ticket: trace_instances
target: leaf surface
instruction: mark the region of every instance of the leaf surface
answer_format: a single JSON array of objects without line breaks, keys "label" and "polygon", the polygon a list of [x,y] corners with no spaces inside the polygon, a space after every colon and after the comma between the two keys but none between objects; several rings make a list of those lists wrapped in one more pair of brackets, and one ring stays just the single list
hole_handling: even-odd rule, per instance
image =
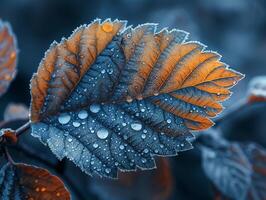
[{"label": "leaf surface", "polygon": [[3,22],[0,18],[0,96],[4,94],[7,90],[11,82],[14,78],[16,74],[17,57],[18,49],[17,51],[16,39],[9,24],[5,22]]},{"label": "leaf surface", "polygon": [[55,176],[51,175],[47,170],[28,165],[22,164],[17,164],[13,165],[8,163],[3,166],[0,172],[0,196],[2,200],[70,200],[70,195],[61,180]]},{"label": "leaf surface", "polygon": [[157,30],[155,24],[143,24],[134,28],[126,26],[126,22],[118,20],[113,21],[107,20],[103,22],[96,20],[90,24],[77,28],[68,39],[64,39],[59,43],[53,43],[40,64],[37,72],[33,77],[31,83],[31,111],[32,133],[48,145],[59,158],[68,157],[83,170],[89,174],[97,173],[104,176],[116,177],[117,169],[126,170],[134,170],[138,168],[149,169],[155,167],[153,155],[160,155],[169,156],[193,148],[188,140],[192,137],[191,130],[199,130],[208,128],[213,124],[209,117],[213,117],[223,109],[219,102],[230,96],[229,88],[242,78],[241,74],[228,68],[224,63],[220,62],[220,57],[216,52],[204,51],[205,46],[197,42],[187,41],[187,33],[180,30]]},{"label": "leaf surface", "polygon": [[252,143],[248,144],[230,143],[214,149],[205,148],[203,151],[203,167],[206,174],[209,178],[214,184],[226,197],[238,200],[240,199],[243,200],[262,200],[266,199],[266,151],[261,147]]}]

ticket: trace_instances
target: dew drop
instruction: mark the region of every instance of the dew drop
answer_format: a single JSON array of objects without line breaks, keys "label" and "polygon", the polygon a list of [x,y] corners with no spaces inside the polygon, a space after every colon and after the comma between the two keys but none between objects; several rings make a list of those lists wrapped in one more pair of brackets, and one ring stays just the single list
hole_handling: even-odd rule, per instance
[{"label": "dew drop", "polygon": [[148,148],[144,149],[144,153],[148,153],[150,151],[147,149]]},{"label": "dew drop", "polygon": [[79,122],[73,122],[73,126],[77,128],[78,127],[81,125]]},{"label": "dew drop", "polygon": [[102,72],[101,73],[103,74],[107,71],[104,69],[100,71]]},{"label": "dew drop", "polygon": [[131,126],[132,129],[136,131],[140,131],[142,128],[142,124],[138,123],[132,123]]},{"label": "dew drop", "polygon": [[72,138],[68,138],[68,142],[72,142],[74,140]]},{"label": "dew drop", "polygon": [[93,113],[98,113],[100,110],[100,106],[97,104],[94,104],[90,105],[90,111]]},{"label": "dew drop", "polygon": [[170,124],[171,123],[171,119],[167,119],[167,123]]},{"label": "dew drop", "polygon": [[146,137],[146,134],[142,134],[141,137],[143,139],[147,138]]},{"label": "dew drop", "polygon": [[122,126],[126,126],[126,122],[125,124],[123,121]]},{"label": "dew drop", "polygon": [[105,171],[108,175],[111,171],[111,169],[107,168],[106,167]]},{"label": "dew drop", "polygon": [[66,114],[61,114],[58,119],[59,123],[63,124],[67,124],[70,120],[71,119],[70,115]]},{"label": "dew drop", "polygon": [[88,112],[86,110],[82,110],[78,113],[78,117],[81,119],[86,119],[88,116]]},{"label": "dew drop", "polygon": [[142,163],[146,163],[148,161],[144,158],[141,159]]},{"label": "dew drop", "polygon": [[128,96],[127,95],[126,100],[129,104],[130,103],[133,101],[132,97]]},{"label": "dew drop", "polygon": [[100,128],[97,132],[97,136],[101,139],[106,139],[107,138],[109,134],[108,130],[104,128]]},{"label": "dew drop", "polygon": [[124,149],[124,145],[120,145],[119,147],[122,151]]},{"label": "dew drop", "polygon": [[98,148],[98,144],[96,143],[94,143],[93,146],[94,148]]}]

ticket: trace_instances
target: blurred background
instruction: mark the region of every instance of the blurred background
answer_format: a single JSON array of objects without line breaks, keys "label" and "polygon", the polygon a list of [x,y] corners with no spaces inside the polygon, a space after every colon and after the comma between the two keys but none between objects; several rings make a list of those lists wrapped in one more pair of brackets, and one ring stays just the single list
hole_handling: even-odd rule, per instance
[{"label": "blurred background", "polygon": [[[150,22],[158,23],[160,28],[165,27],[182,29],[190,33],[190,40],[198,40],[207,45],[209,49],[219,52],[223,57],[223,61],[233,68],[245,74],[246,78],[233,88],[234,93],[231,99],[223,103],[227,108],[246,96],[248,82],[254,77],[266,74],[266,0],[260,0],[171,0],[82,0],[0,0],[0,18],[10,22],[17,37],[19,50],[18,74],[8,93],[1,98],[0,110],[2,113],[9,101],[22,103],[29,105],[30,100],[29,83],[32,73],[36,72],[39,63],[48,47],[54,40],[60,41],[63,36],[68,37],[77,26],[89,23],[96,18],[107,18],[128,20],[128,24],[136,26],[141,23]],[[213,199],[211,186],[200,169],[200,158],[194,150],[182,153],[179,157],[171,159],[171,166],[174,179],[173,193],[169,199]],[[266,143],[264,120],[266,116],[265,105],[248,108],[236,114],[238,118],[233,117],[221,127],[229,139],[248,140],[255,139],[262,144]],[[99,194],[102,188],[90,187],[93,181],[77,169],[71,163],[67,163],[67,169],[76,175],[73,180],[77,185],[81,185],[79,189],[85,199],[105,199]],[[43,149],[41,144],[36,141],[37,149],[50,154],[49,150]],[[112,193],[107,197],[112,200]],[[136,200],[142,197],[131,197]],[[124,199],[132,200],[130,196]],[[236,132],[232,137],[232,132]]]}]

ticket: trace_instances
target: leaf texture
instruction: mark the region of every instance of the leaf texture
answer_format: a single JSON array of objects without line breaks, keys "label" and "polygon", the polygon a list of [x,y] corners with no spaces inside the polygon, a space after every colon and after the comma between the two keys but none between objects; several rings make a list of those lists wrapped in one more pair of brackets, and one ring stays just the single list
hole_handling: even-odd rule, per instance
[{"label": "leaf texture", "polygon": [[60,43],[53,43],[40,64],[37,72],[33,77],[31,83],[31,111],[32,133],[46,143],[59,158],[68,157],[82,169],[89,174],[97,173],[104,176],[116,177],[117,169],[126,170],[134,170],[138,167],[146,169],[155,167],[153,155],[162,155],[166,156],[175,155],[180,151],[191,149],[189,140],[192,136],[189,130],[199,130],[209,128],[213,123],[208,117],[213,117],[223,109],[219,102],[224,100],[230,96],[229,88],[242,78],[241,74],[228,68],[224,63],[220,62],[220,55],[214,52],[204,50],[205,46],[200,43],[187,40],[188,33],[180,30],[157,30],[155,24],[143,24],[134,28],[126,26],[126,22],[118,20],[113,21],[109,20],[104,21],[96,20],[90,24],[77,28],[68,39],[63,38]]},{"label": "leaf texture", "polygon": [[246,144],[233,143],[231,144],[224,145],[216,149],[211,149],[205,148],[203,151],[203,167],[206,174],[209,178],[220,191],[227,197],[231,199],[240,200],[262,200],[266,199],[266,151],[261,147],[252,143]]},{"label": "leaf texture", "polygon": [[4,94],[7,90],[11,82],[14,78],[16,74],[17,57],[18,49],[17,51],[16,39],[9,24],[4,22],[0,19],[0,96]]},{"label": "leaf texture", "polygon": [[8,163],[3,166],[0,172],[0,194],[1,200],[70,200],[70,196],[69,193],[60,179],[55,176],[51,175],[47,170],[28,165],[22,164],[17,164],[13,165]]}]

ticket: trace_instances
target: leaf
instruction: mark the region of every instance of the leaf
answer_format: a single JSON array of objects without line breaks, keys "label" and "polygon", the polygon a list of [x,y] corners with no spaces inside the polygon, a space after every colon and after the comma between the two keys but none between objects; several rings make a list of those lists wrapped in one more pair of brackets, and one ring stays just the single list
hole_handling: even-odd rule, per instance
[{"label": "leaf", "polygon": [[266,76],[257,76],[250,81],[249,86],[248,95],[248,99],[249,103],[260,102],[266,102]]},{"label": "leaf", "polygon": [[5,22],[3,22],[0,18],[0,96],[4,94],[7,90],[11,82],[14,78],[16,74],[17,56],[17,52],[18,52],[17,48],[16,39],[9,24]]},{"label": "leaf", "polygon": [[145,199],[154,200],[164,200],[169,199],[172,193],[173,189],[173,180],[169,161],[165,158],[158,158],[157,161],[157,169],[148,171],[140,171],[134,172],[118,173],[118,180],[107,179],[101,178],[95,178],[91,180],[91,187],[93,192],[102,200],[121,200],[130,199],[147,200]]},{"label": "leaf", "polygon": [[164,29],[158,31],[155,24],[145,24],[135,27],[126,27],[126,22],[117,20],[113,21],[107,20],[101,23],[99,19],[88,25],[79,27],[68,39],[64,39],[59,43],[53,43],[47,52],[31,82],[31,112],[32,134],[38,137],[49,146],[59,159],[67,157],[88,174],[98,173],[102,176],[117,177],[117,169],[126,170],[133,170],[137,168],[150,169],[155,167],[153,155],[173,156],[179,152],[193,148],[188,140],[194,136],[188,131],[206,129],[213,124],[209,117],[213,117],[222,110],[222,106],[218,102],[230,97],[229,88],[242,78],[241,74],[230,69],[223,63],[219,61],[220,57],[217,53],[206,51],[201,43],[186,41],[188,35],[185,31]]},{"label": "leaf", "polygon": [[29,111],[27,107],[23,104],[9,103],[4,112],[4,119],[5,121],[22,120],[28,119],[29,115]]},{"label": "leaf", "polygon": [[266,151],[261,147],[253,143],[247,144],[232,143],[228,143],[219,147],[215,149],[205,148],[203,150],[203,167],[205,172],[208,177],[214,184],[226,197],[238,200],[252,200],[250,199],[262,200],[266,199]]},{"label": "leaf", "polygon": [[17,164],[13,165],[9,163],[3,166],[0,172],[0,199],[5,200],[14,200],[12,199],[21,200],[70,200],[70,196],[69,193],[60,179],[55,176],[51,175],[47,170],[28,165],[22,164]]}]

